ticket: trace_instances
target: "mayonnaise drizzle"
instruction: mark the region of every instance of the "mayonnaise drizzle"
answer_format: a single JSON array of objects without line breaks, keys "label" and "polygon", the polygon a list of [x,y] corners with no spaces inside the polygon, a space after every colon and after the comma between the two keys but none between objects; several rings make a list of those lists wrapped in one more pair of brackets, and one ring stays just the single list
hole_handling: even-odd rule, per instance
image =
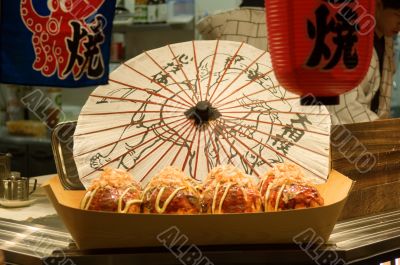
[{"label": "mayonnaise drizzle", "polygon": [[276,199],[275,206],[275,211],[277,211],[279,205],[280,197],[282,196],[284,188],[285,188],[286,184],[285,182],[280,189]]},{"label": "mayonnaise drizzle", "polygon": [[85,194],[85,195],[81,202],[81,209],[88,210],[88,209],[90,206],[91,202],[93,199],[99,188],[96,188],[96,189]]},{"label": "mayonnaise drizzle", "polygon": [[185,189],[185,187],[181,187],[174,190],[165,201],[162,208],[161,209],[159,205],[163,192],[164,194],[165,187],[162,187],[159,191],[159,192],[156,199],[155,205],[156,211],[159,213],[164,213],[169,204],[175,196],[179,191]]},{"label": "mayonnaise drizzle", "polygon": [[268,177],[264,177],[262,180],[260,187],[260,192],[263,188],[264,184]]},{"label": "mayonnaise drizzle", "polygon": [[135,191],[136,187],[130,187],[126,189],[119,198],[118,201],[118,212],[121,213],[127,213],[127,212],[131,205],[138,203],[142,203],[142,200],[137,199],[133,199],[126,202],[124,209],[122,209],[122,205],[123,197],[131,190]]},{"label": "mayonnaise drizzle", "polygon": [[[126,213],[131,205],[138,203],[142,203],[142,200],[133,199],[128,201],[125,206],[124,209],[120,209],[122,208],[122,201],[124,196],[131,190],[135,189],[135,187],[130,187],[126,189],[119,198],[118,201],[118,212],[121,213]],[[81,202],[80,207],[81,209],[88,210],[93,199],[99,188],[96,188],[96,189],[92,191],[88,191],[85,195]]]},{"label": "mayonnaise drizzle", "polygon": [[220,214],[221,212],[223,203],[232,184],[230,183],[226,186],[223,196],[222,195],[221,199],[219,203],[219,207],[218,210]]},{"label": "mayonnaise drizzle", "polygon": [[267,212],[268,210],[268,204],[270,193],[272,187],[272,183],[269,183],[264,197],[264,211]]},{"label": "mayonnaise drizzle", "polygon": [[247,191],[242,187],[240,187],[241,190],[244,197],[244,200],[247,201],[248,201]]},{"label": "mayonnaise drizzle", "polygon": [[[228,193],[232,185],[232,183],[227,183],[227,186],[225,187],[223,195],[222,195],[220,200],[218,203],[218,210],[217,214],[222,212],[222,207]],[[215,209],[217,202],[217,198],[220,187],[220,183],[217,183],[215,188],[212,203],[211,213],[216,213]]]},{"label": "mayonnaise drizzle", "polygon": [[213,199],[212,204],[212,213],[216,212],[215,211],[215,208],[216,200],[219,189],[220,184],[218,182],[215,188]]},{"label": "mayonnaise drizzle", "polygon": [[87,192],[86,192],[84,197],[81,201],[80,206],[81,209],[84,209],[87,203],[88,199],[92,192],[93,191],[89,191]]},{"label": "mayonnaise drizzle", "polygon": [[150,187],[146,187],[144,191],[142,193],[142,198],[140,198],[144,201],[145,196],[148,191],[149,191]]}]

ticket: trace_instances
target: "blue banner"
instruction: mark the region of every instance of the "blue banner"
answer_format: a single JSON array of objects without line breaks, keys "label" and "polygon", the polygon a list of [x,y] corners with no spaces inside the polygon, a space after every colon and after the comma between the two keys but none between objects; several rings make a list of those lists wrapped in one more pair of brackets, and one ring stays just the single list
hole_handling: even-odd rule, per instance
[{"label": "blue banner", "polygon": [[110,46],[112,31],[112,24],[115,8],[115,0],[1,0],[0,30],[0,82],[28,85],[67,87],[79,87],[103,84],[108,82]]}]

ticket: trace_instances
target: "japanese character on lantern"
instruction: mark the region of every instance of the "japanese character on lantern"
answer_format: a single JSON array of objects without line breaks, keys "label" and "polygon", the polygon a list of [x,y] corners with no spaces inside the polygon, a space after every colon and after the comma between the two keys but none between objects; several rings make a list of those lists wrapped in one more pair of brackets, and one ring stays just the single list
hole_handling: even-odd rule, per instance
[{"label": "japanese character on lantern", "polygon": [[[315,11],[315,23],[311,20],[307,20],[307,29],[308,37],[315,42],[310,55],[306,63],[307,66],[312,68],[319,67],[325,70],[330,70],[337,66],[342,59],[345,69],[353,69],[358,66],[359,59],[357,49],[358,36],[357,35],[358,26],[357,22],[359,17],[357,13],[351,6],[352,1],[347,1],[347,5],[339,9],[333,15],[327,3],[322,3]],[[336,2],[340,4],[342,1],[336,1]],[[332,2],[326,0],[323,2]]]}]

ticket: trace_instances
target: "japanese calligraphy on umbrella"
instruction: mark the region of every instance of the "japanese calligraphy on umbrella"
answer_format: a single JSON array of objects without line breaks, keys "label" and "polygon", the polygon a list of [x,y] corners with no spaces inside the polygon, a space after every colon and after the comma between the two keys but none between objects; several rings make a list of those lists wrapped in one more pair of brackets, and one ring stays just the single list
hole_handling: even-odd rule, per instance
[{"label": "japanese calligraphy on umbrella", "polygon": [[230,163],[242,169],[248,174],[259,177],[275,163],[284,161],[297,164],[316,182],[324,182],[329,172],[329,151],[330,117],[325,107],[321,106],[305,107],[300,105],[299,97],[284,90],[277,82],[272,71],[269,53],[243,43],[227,41],[194,41],[170,45],[145,52],[123,64],[110,75],[109,84],[96,88],[87,101],[80,115],[74,137],[74,156],[81,181],[87,186],[92,178],[98,177],[98,172],[106,167],[118,168],[130,171],[137,180],[146,183],[152,175],[168,165],[172,165],[181,169],[188,175],[199,180],[203,179],[211,168],[217,165]]}]

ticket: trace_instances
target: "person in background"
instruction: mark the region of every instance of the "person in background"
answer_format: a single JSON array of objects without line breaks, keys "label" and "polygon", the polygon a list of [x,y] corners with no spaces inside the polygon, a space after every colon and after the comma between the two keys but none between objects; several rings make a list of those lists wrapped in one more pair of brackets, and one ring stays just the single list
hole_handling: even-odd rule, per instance
[{"label": "person in background", "polygon": [[[346,124],[351,123],[366,122],[390,117],[391,103],[391,99],[393,87],[393,79],[395,71],[394,52],[393,38],[397,35],[400,30],[400,0],[376,0],[376,10],[375,14],[376,24],[374,42],[374,51],[368,72],[361,84],[352,90],[340,96],[340,104],[327,107],[331,115],[333,124]],[[206,17],[199,21],[197,28],[204,39],[217,39],[239,41],[243,41],[256,47],[268,51],[267,37],[266,33],[264,1],[250,0],[251,1],[244,0],[239,9],[228,11],[211,16]]]},{"label": "person in background", "polygon": [[203,39],[210,40],[217,39],[244,42],[263,50],[268,50],[265,10],[264,7],[264,0],[243,0],[239,8],[208,16],[200,20],[196,26]]},{"label": "person in background", "polygon": [[382,118],[390,118],[391,100],[393,85],[393,77],[395,70],[393,40],[400,30],[400,0],[376,0],[376,11],[375,15],[376,23],[374,41],[374,51],[370,66],[367,75],[359,86],[352,90],[340,96],[340,105],[333,106],[329,106],[328,109],[332,114],[332,124],[342,124],[364,122],[371,121]]}]

